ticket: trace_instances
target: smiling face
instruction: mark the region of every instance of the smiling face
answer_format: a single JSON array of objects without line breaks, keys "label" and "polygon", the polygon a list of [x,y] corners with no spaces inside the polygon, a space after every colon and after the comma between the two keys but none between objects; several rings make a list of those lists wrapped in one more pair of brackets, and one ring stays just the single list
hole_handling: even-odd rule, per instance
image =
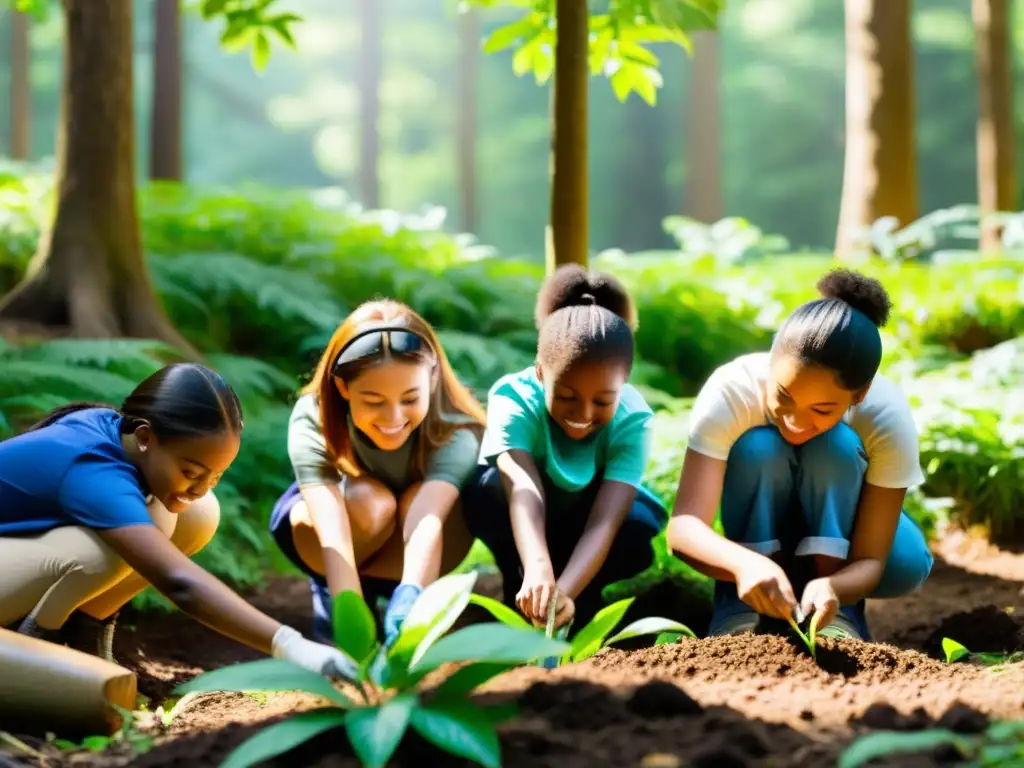
[{"label": "smiling face", "polygon": [[381,450],[398,450],[425,419],[429,410],[432,382],[432,367],[425,362],[401,360],[392,358],[364,369],[350,382],[334,379],[339,392],[348,402],[353,424]]},{"label": "smiling face", "polygon": [[147,424],[134,431],[134,454],[151,493],[172,513],[177,514],[185,511],[191,503],[201,498],[214,488],[236,457],[240,446],[240,436],[229,430],[201,437],[159,440]]},{"label": "smiling face", "polygon": [[805,364],[796,356],[785,354],[776,354],[772,359],[769,379],[767,383],[767,406],[783,438],[792,445],[800,445],[835,426],[850,407],[861,402],[867,392],[867,388],[857,392],[844,389],[839,385],[833,372],[819,366]]},{"label": "smiling face", "polygon": [[544,383],[546,404],[549,414],[570,439],[581,440],[593,434],[611,421],[617,409],[622,388],[627,382],[630,371],[623,365],[598,362],[580,362],[565,370],[554,380],[546,380],[541,364],[537,366],[537,376]]}]

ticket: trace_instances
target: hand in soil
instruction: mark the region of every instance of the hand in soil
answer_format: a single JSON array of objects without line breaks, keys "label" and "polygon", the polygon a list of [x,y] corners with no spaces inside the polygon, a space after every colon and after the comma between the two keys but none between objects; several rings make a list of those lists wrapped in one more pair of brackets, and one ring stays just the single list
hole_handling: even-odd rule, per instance
[{"label": "hand in soil", "polygon": [[816,627],[823,628],[829,626],[834,619],[839,609],[839,600],[829,578],[818,578],[807,583],[799,607],[803,616],[812,616],[816,618]]},{"label": "hand in soil", "polygon": [[538,627],[543,627],[547,623],[549,608],[552,598],[557,595],[555,626],[560,627],[574,616],[574,604],[569,596],[556,589],[556,581],[551,570],[542,571],[538,569],[526,571],[522,585],[516,597],[516,603],[522,615]]},{"label": "hand in soil", "polygon": [[750,558],[739,571],[736,577],[737,592],[741,599],[761,614],[785,620],[789,620],[797,610],[798,604],[790,581],[783,569],[767,557],[752,553]]}]

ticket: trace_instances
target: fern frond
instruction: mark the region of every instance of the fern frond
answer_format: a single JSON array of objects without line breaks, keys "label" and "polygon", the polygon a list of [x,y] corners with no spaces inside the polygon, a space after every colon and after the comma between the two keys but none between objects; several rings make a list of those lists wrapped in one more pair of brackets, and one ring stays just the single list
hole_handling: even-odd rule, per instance
[{"label": "fern frond", "polygon": [[520,370],[530,365],[533,360],[533,355],[503,341],[452,330],[440,330],[438,334],[443,348],[454,370],[460,379],[473,389],[486,391],[498,378],[507,373]]},{"label": "fern frond", "polygon": [[41,393],[67,401],[82,400],[98,401],[118,405],[134,389],[138,382],[120,375],[99,369],[56,363],[14,358],[6,361],[0,368],[0,408],[4,408],[5,400]]},{"label": "fern frond", "polygon": [[286,398],[298,388],[297,379],[272,365],[256,358],[227,354],[211,354],[206,356],[206,363],[225,378],[243,402],[256,398],[264,398],[269,400]]},{"label": "fern frond", "polygon": [[18,356],[23,360],[66,365],[108,371],[138,383],[168,363],[182,359],[181,353],[167,344],[154,340],[132,339],[57,339],[30,346],[22,347]]}]

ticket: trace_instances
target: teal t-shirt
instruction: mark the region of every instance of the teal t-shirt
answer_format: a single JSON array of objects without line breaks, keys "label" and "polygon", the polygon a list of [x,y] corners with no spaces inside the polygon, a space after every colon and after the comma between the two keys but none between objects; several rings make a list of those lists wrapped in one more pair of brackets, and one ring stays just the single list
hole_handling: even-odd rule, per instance
[{"label": "teal t-shirt", "polygon": [[535,368],[531,367],[502,377],[490,388],[487,406],[487,424],[480,455],[482,462],[493,463],[499,455],[512,450],[522,450],[531,454],[537,465],[557,487],[572,492],[584,489],[602,472],[603,479],[622,482],[640,488],[650,449],[650,423],[653,413],[639,392],[627,383],[622,391],[616,412],[611,422],[584,440],[571,440],[550,418],[546,407],[543,383],[537,378]]}]

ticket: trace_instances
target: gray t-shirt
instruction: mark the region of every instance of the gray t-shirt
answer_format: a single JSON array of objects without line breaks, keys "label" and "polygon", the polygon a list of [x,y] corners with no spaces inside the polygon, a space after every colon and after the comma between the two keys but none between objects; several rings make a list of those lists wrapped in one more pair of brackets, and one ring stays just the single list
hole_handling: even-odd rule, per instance
[{"label": "gray t-shirt", "polygon": [[[299,487],[341,482],[342,473],[330,459],[325,440],[321,430],[318,402],[315,395],[309,394],[298,398],[290,418],[288,436],[288,452]],[[413,484],[415,435],[396,451],[385,451],[378,448],[349,421],[349,432],[355,454],[361,467],[371,476],[385,484],[393,493],[400,494]],[[471,428],[460,428],[455,431],[449,441],[435,450],[427,459],[423,480],[443,480],[461,489],[477,467],[479,452],[479,439]]]}]

